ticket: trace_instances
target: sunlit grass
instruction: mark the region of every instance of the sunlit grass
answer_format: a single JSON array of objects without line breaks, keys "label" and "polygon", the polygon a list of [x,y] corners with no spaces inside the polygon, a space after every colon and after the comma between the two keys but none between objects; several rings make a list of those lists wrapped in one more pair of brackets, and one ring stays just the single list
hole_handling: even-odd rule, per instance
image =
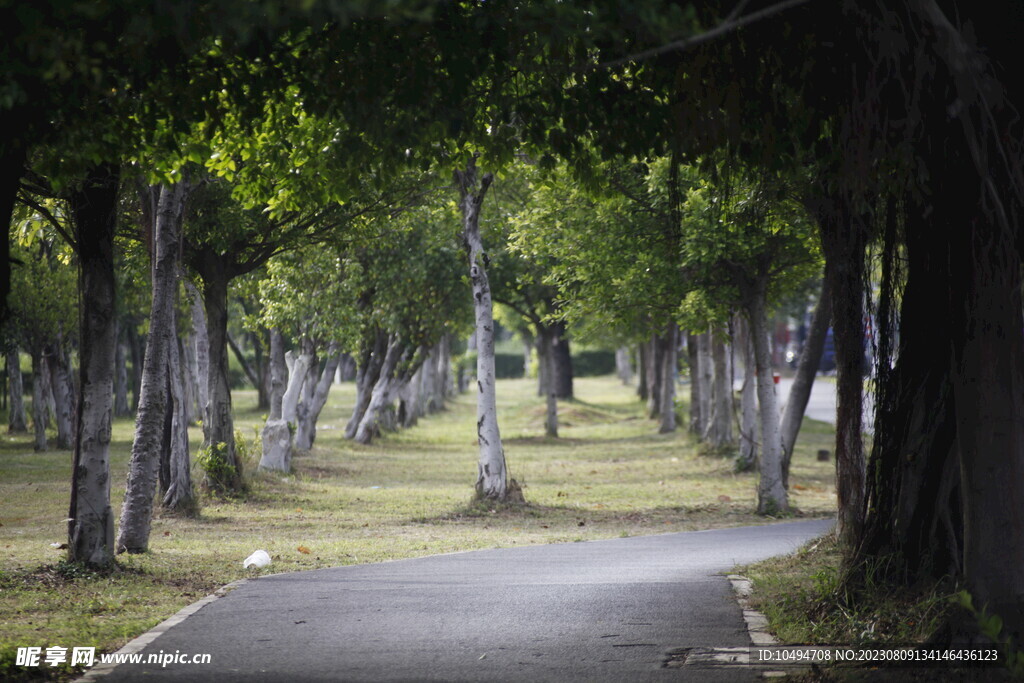
[{"label": "sunlit grass", "polygon": [[[0,662],[10,659],[16,646],[89,646],[111,650],[221,585],[249,575],[241,561],[255,549],[265,548],[275,560],[267,571],[280,572],[381,561],[463,550],[604,538],[770,522],[754,514],[756,476],[734,473],[729,458],[702,456],[686,433],[658,435],[655,423],[645,418],[633,391],[611,378],[577,379],[577,401],[561,403],[560,439],[543,438],[544,410],[532,380],[499,381],[499,413],[509,471],[524,487],[527,505],[507,507],[472,504],[477,456],[474,395],[457,397],[446,410],[366,447],[344,440],[343,433],[353,399],[353,385],[335,385],[321,421],[314,450],[295,457],[293,474],[254,473],[256,460],[248,461],[250,492],[240,499],[204,499],[197,519],[160,515],[154,520],[149,554],[118,557],[121,570],[108,576],[64,577],[56,566],[65,553],[50,546],[65,542],[71,462],[69,452],[33,453],[29,436],[4,437],[0,446],[0,545],[3,556],[0,589]],[[815,459],[818,448],[832,448],[833,432],[828,425],[807,421],[794,457],[790,499],[804,516],[831,516],[835,510],[834,467]],[[112,462],[114,512],[120,511],[133,424],[122,419],[114,424]],[[254,441],[263,417],[256,409],[254,392],[236,392],[236,425],[247,441]],[[200,441],[199,429],[192,430],[193,451]]]}]

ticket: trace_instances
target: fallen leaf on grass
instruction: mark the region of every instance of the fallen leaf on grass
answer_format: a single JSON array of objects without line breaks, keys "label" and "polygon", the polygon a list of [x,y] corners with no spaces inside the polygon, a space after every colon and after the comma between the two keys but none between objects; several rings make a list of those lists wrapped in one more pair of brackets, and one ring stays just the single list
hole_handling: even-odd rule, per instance
[{"label": "fallen leaf on grass", "polygon": [[730,502],[732,501],[731,497],[730,497],[726,495],[719,495],[718,498],[719,501],[725,503]]},{"label": "fallen leaf on grass", "polygon": [[302,545],[297,546],[297,551],[303,554],[310,554],[311,550],[307,547]]}]

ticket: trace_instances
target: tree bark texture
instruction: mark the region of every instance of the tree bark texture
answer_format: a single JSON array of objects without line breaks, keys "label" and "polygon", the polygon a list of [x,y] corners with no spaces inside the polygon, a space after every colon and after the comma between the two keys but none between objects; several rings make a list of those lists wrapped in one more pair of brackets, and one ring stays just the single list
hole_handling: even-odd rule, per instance
[{"label": "tree bark texture", "polygon": [[58,335],[52,342],[44,346],[44,355],[49,376],[50,390],[54,403],[54,413],[57,430],[56,447],[61,450],[71,450],[73,446],[73,416],[75,407],[74,389],[63,348],[62,335]]},{"label": "tree bark texture", "polygon": [[9,394],[9,419],[8,432],[14,434],[27,432],[27,422],[24,401],[24,387],[20,364],[20,354],[17,348],[7,349],[6,360]]},{"label": "tree bark texture", "polygon": [[553,379],[557,374],[555,354],[555,334],[540,334],[537,339],[548,347],[544,357],[547,363],[548,375],[553,380],[548,382],[546,394],[545,429],[545,436],[553,438],[558,438],[558,422],[557,383]]},{"label": "tree bark texture", "polygon": [[[188,428],[190,419],[185,387],[186,378],[182,361],[182,345],[176,332],[171,338],[168,345],[166,378],[168,398],[165,420],[166,427],[161,447],[161,471],[166,473],[161,481],[162,507],[178,512],[189,513],[195,509],[196,499],[191,478],[191,462],[189,450]],[[178,329],[176,308],[171,311],[174,322],[173,331]]]},{"label": "tree bark texture", "polygon": [[552,326],[554,334],[551,340],[551,353],[553,360],[553,366],[554,388],[558,399],[572,399],[574,394],[574,377],[569,339],[566,335],[566,324],[560,320]]},{"label": "tree bark texture", "polygon": [[70,205],[78,246],[80,299],[90,304],[81,311],[79,356],[80,376],[68,524],[68,557],[70,561],[103,567],[111,565],[114,555],[114,518],[110,503],[109,447],[111,435],[115,334],[115,284],[113,254],[113,240],[118,210],[119,167],[113,166],[98,166],[91,169],[82,188],[72,193]]},{"label": "tree bark texture", "polygon": [[758,514],[773,515],[788,511],[788,498],[782,479],[782,447],[779,429],[779,414],[774,382],[766,305],[766,282],[755,282],[746,284],[743,294],[744,304],[747,311],[753,343],[757,381],[757,391],[762,439],[762,453],[759,464],[758,503]]},{"label": "tree bark texture", "polygon": [[[188,190],[186,183],[181,182],[172,186],[160,185],[153,233],[152,300],[147,346],[143,366],[141,389],[124,503],[122,507],[117,544],[117,552],[141,553],[148,549],[153,504],[165,441],[165,434],[170,426],[168,418],[170,395],[169,356],[172,346],[178,344],[175,318],[180,258],[181,227]],[[173,436],[168,435],[168,446],[173,442]]]},{"label": "tree bark texture", "polygon": [[284,338],[278,329],[271,329],[270,334],[270,371],[271,377],[270,398],[270,413],[261,435],[262,451],[260,469],[286,472],[290,472],[293,446],[293,436],[288,422],[283,419],[283,398],[287,381],[287,366],[285,360]]},{"label": "tree bark texture", "polygon": [[320,414],[326,403],[335,372],[340,360],[340,351],[337,344],[331,344],[327,351],[327,358],[320,372],[318,380],[312,385],[313,390],[308,402],[304,402],[305,407],[298,422],[295,437],[295,447],[301,450],[310,450],[313,446],[316,435],[316,425]]},{"label": "tree bark texture", "polygon": [[32,366],[32,417],[34,440],[34,450],[39,452],[48,450],[48,444],[46,430],[48,419],[48,409],[46,399],[46,393],[48,389],[48,384],[44,367],[42,349],[33,349],[31,353]]},{"label": "tree bark texture", "polygon": [[194,353],[198,379],[196,389],[200,419],[205,423],[209,396],[208,380],[209,374],[209,360],[210,359],[208,329],[202,295],[191,281],[185,279],[185,285],[190,301],[190,309],[194,334]]},{"label": "tree bark texture", "polygon": [[386,353],[380,368],[378,378],[372,390],[369,402],[354,436],[356,443],[369,444],[378,431],[378,416],[388,401],[390,391],[395,380],[394,376],[395,370],[400,361],[404,347],[397,335],[392,335],[389,341]]},{"label": "tree bark texture", "polygon": [[241,491],[243,487],[242,462],[237,458],[234,435],[233,417],[228,370],[227,339],[227,322],[228,318],[227,297],[229,273],[218,258],[205,254],[206,264],[202,271],[203,283],[203,294],[207,324],[209,357],[208,379],[207,383],[208,401],[204,422],[204,448],[208,454],[208,465],[203,484],[215,492]]},{"label": "tree bark texture", "polygon": [[368,345],[364,350],[362,358],[357,371],[356,385],[357,393],[352,415],[346,427],[345,437],[349,439],[355,438],[356,432],[370,402],[373,389],[379,377],[381,368],[388,349],[388,337],[382,330],[377,329],[374,334],[374,340],[372,346]]},{"label": "tree bark texture", "polygon": [[789,474],[793,451],[811,393],[823,353],[831,316],[830,279],[824,278],[815,311],[801,355],[782,419],[781,428],[783,448],[783,480],[787,490],[789,486]]},{"label": "tree bark texture", "polygon": [[663,355],[663,345],[659,343],[658,335],[652,335],[651,339],[647,342],[648,352],[646,356],[647,365],[645,369],[647,377],[647,386],[648,390],[647,409],[648,417],[652,419],[658,418],[661,413],[661,403],[663,391],[662,386],[663,366],[664,362]]},{"label": "tree bark texture", "polygon": [[734,443],[732,431],[733,417],[732,380],[728,362],[728,336],[724,326],[718,324],[709,332],[711,357],[713,373],[711,418],[709,422],[705,440],[713,449],[720,451],[732,447]]},{"label": "tree bark texture", "polygon": [[866,470],[863,448],[862,423],[864,352],[864,265],[867,225],[861,217],[854,217],[841,200],[826,206],[819,215],[823,248],[826,260],[826,275],[832,295],[832,323],[835,347],[837,408],[836,421],[836,474],[838,502],[837,533],[844,548],[851,552],[860,538],[863,523]]},{"label": "tree bark texture", "polygon": [[700,414],[701,430],[698,435],[702,441],[706,438],[713,419],[713,409],[712,394],[714,378],[714,368],[711,350],[711,333],[706,331],[697,336],[697,345],[698,369],[696,385],[697,398]]},{"label": "tree bark texture", "polygon": [[646,402],[649,397],[647,362],[648,345],[644,343],[637,344],[637,365],[638,372],[637,395],[640,400]]},{"label": "tree bark texture", "polygon": [[660,383],[661,387],[659,426],[659,433],[668,433],[676,431],[677,423],[675,404],[677,371],[678,365],[678,327],[674,322],[669,324],[664,337],[659,340],[662,362]]},{"label": "tree bark texture", "polygon": [[740,472],[749,471],[757,467],[759,451],[759,424],[757,414],[757,378],[755,352],[749,322],[738,315],[740,332],[737,336],[743,352],[744,377],[741,392],[740,447],[735,469]]},{"label": "tree bark texture", "polygon": [[456,174],[460,190],[460,205],[462,216],[464,246],[468,257],[475,316],[475,331],[477,346],[477,431],[479,450],[478,475],[476,485],[477,498],[503,501],[508,497],[509,487],[506,463],[497,416],[495,383],[494,328],[492,298],[486,268],[486,259],[479,227],[480,213],[487,192],[493,180],[492,174],[485,174],[477,184],[475,165],[471,164],[467,169]]},{"label": "tree bark texture", "polygon": [[690,402],[688,426],[689,433],[699,438],[703,432],[703,421],[700,409],[700,395],[699,376],[700,368],[698,348],[699,343],[698,336],[692,333],[687,333],[687,357],[690,391]]}]

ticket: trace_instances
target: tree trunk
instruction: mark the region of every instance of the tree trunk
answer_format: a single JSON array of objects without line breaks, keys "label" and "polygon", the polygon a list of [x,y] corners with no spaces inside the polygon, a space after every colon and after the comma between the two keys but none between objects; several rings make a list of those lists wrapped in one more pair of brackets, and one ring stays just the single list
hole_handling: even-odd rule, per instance
[{"label": "tree trunk", "polygon": [[370,400],[354,436],[355,441],[362,444],[369,444],[378,431],[378,415],[388,402],[390,388],[394,381],[394,373],[402,354],[403,346],[399,338],[393,334],[389,341],[386,354],[380,368],[377,381],[374,386],[370,396]]},{"label": "tree trunk", "polygon": [[185,287],[189,295],[191,316],[194,333],[194,350],[197,375],[196,393],[197,395],[200,418],[205,424],[209,401],[209,393],[208,382],[210,357],[208,327],[202,295],[191,281],[185,279]]},{"label": "tree trunk", "polygon": [[647,344],[641,343],[637,345],[637,361],[638,377],[637,396],[642,401],[647,401],[649,396],[647,365]]},{"label": "tree trunk", "polygon": [[115,333],[116,344],[115,349],[115,373],[114,396],[114,417],[126,417],[130,415],[131,411],[128,401],[128,375],[126,351],[120,328]]},{"label": "tree trunk", "polygon": [[477,345],[477,379],[478,391],[477,414],[477,430],[479,450],[478,476],[475,489],[478,498],[502,501],[507,499],[510,491],[505,458],[497,416],[495,383],[494,326],[491,292],[486,269],[486,259],[479,228],[480,213],[487,191],[493,180],[492,174],[485,174],[477,184],[475,165],[471,164],[466,171],[456,173],[460,191],[464,245],[469,259],[475,318],[475,333]]},{"label": "tree trunk", "polygon": [[572,399],[574,390],[573,383],[573,372],[570,343],[566,335],[566,327],[564,322],[559,321],[552,326],[554,334],[551,341],[551,354],[553,358],[553,366],[554,388],[558,399]]},{"label": "tree trunk", "polygon": [[6,364],[8,377],[9,395],[9,433],[15,434],[27,432],[27,423],[24,402],[24,392],[23,381],[20,364],[20,353],[16,347],[6,350]]},{"label": "tree trunk", "polygon": [[48,408],[46,402],[47,379],[43,366],[43,355],[41,349],[33,349],[31,353],[32,365],[32,416],[34,439],[34,450],[39,452],[48,450],[46,427],[48,419]]},{"label": "tree trunk", "polygon": [[377,382],[387,349],[388,337],[382,330],[376,329],[374,335],[373,346],[365,348],[357,372],[356,385],[357,393],[352,415],[346,427],[345,437],[353,440],[372,397],[372,391]]},{"label": "tree trunk", "polygon": [[771,352],[766,304],[766,282],[748,283],[743,293],[744,305],[747,312],[754,349],[759,409],[762,439],[758,491],[758,514],[773,515],[788,511],[788,496],[782,480],[782,447],[779,429],[779,415],[771,361]]},{"label": "tree trunk", "polygon": [[538,335],[538,342],[546,346],[545,359],[547,363],[547,375],[552,380],[548,382],[546,394],[545,436],[554,438],[558,438],[558,408],[556,383],[553,378],[557,375],[555,352],[555,335],[550,332]]},{"label": "tree trunk", "polygon": [[712,388],[714,377],[714,369],[711,348],[711,337],[710,332],[703,332],[697,336],[698,376],[696,389],[702,429],[698,437],[703,441],[706,437],[712,421]]},{"label": "tree trunk", "polygon": [[630,348],[626,346],[621,346],[616,349],[616,375],[625,386],[631,385],[633,380],[633,370],[630,358]]},{"label": "tree trunk", "polygon": [[141,390],[142,369],[144,361],[144,343],[142,337],[135,328],[135,322],[133,319],[130,324],[126,327],[126,334],[130,355],[132,368],[131,379],[132,397],[131,408],[131,412],[134,413],[138,410]]},{"label": "tree trunk", "polygon": [[261,435],[263,448],[259,469],[287,472],[291,471],[291,461],[293,449],[293,439],[291,429],[287,421],[283,419],[283,400],[288,373],[285,357],[284,340],[279,330],[273,328],[270,332],[270,372],[271,376],[270,401],[270,413]]},{"label": "tree trunk", "polygon": [[80,317],[81,322],[79,354],[80,376],[68,524],[68,560],[101,567],[110,566],[114,556],[114,520],[110,502],[109,446],[111,435],[115,334],[115,282],[113,258],[113,242],[118,213],[119,168],[115,166],[99,166],[91,169],[82,188],[73,193],[69,202],[78,244],[80,300],[89,304]]},{"label": "tree trunk", "polygon": [[287,386],[282,401],[282,419],[293,424],[297,424],[299,403],[302,396],[302,390],[308,379],[308,372],[314,360],[312,353],[305,350],[295,359],[290,370]]},{"label": "tree trunk", "polygon": [[676,378],[678,362],[677,350],[678,346],[678,326],[674,323],[670,323],[663,341],[659,344],[662,348],[661,388],[659,433],[666,433],[674,432],[676,428],[675,398],[676,394]]},{"label": "tree trunk", "polygon": [[[188,402],[185,389],[186,381],[181,355],[182,345],[175,333],[169,341],[167,359],[167,389],[168,393],[167,426],[161,449],[161,468],[166,470],[166,475],[160,486],[163,493],[162,505],[166,509],[182,513],[192,513],[196,507],[196,499],[192,483],[188,433],[189,417]],[[177,329],[177,310],[173,309],[172,314],[175,321],[173,329]]]},{"label": "tree trunk", "polygon": [[756,363],[753,342],[753,337],[750,332],[749,323],[740,316],[742,331],[738,335],[744,355],[743,363],[744,369],[744,376],[741,399],[740,448],[736,466],[737,472],[745,472],[754,469],[758,462],[758,436],[759,428],[757,412]]},{"label": "tree trunk", "polygon": [[63,450],[71,450],[73,446],[73,415],[75,402],[73,388],[62,347],[62,335],[58,335],[56,339],[44,347],[44,354],[49,372],[50,389],[54,402],[54,412],[57,431],[56,448]]},{"label": "tree trunk", "polygon": [[711,417],[705,439],[715,451],[722,451],[734,445],[732,432],[733,416],[732,381],[728,364],[727,334],[724,326],[718,325],[709,332],[710,342],[710,353],[713,367],[712,402]]},{"label": "tree trunk", "polygon": [[204,423],[204,450],[207,455],[207,468],[203,484],[216,493],[241,491],[244,487],[242,464],[237,456],[235,445],[232,406],[228,373],[227,326],[228,313],[227,302],[227,291],[230,274],[223,262],[223,258],[207,250],[200,256],[207,329],[209,360],[207,388],[208,402]]},{"label": "tree trunk", "polygon": [[[27,148],[23,138],[26,125],[15,123],[19,118],[27,117],[27,113],[23,106],[18,108],[6,107],[0,115],[0,129],[4,130],[4,138],[0,143],[0,218],[1,224],[9,227],[12,223],[12,217],[21,179],[24,174]],[[0,235],[0,328],[6,323],[9,314],[7,299],[10,289],[11,262],[10,257],[10,233],[8,229]]]},{"label": "tree trunk", "polygon": [[783,483],[789,489],[789,474],[792,454],[820,364],[831,317],[831,300],[829,279],[824,279],[812,322],[803,349],[782,419],[781,428],[783,451]]},{"label": "tree trunk", "polygon": [[866,472],[862,438],[862,405],[864,358],[863,344],[864,340],[864,258],[867,230],[865,223],[851,214],[843,201],[820,213],[819,221],[826,262],[826,276],[832,296],[832,323],[835,348],[837,408],[836,421],[836,475],[838,503],[837,532],[841,545],[851,554],[860,538],[864,519],[864,504]]},{"label": "tree trunk", "polygon": [[690,385],[690,403],[688,432],[699,439],[704,430],[704,420],[701,414],[700,395],[700,374],[699,335],[687,333],[687,357]]},{"label": "tree trunk", "polygon": [[653,419],[659,417],[661,413],[662,386],[663,348],[657,335],[652,335],[648,343],[647,364],[645,370],[647,377],[648,396],[647,403],[647,411],[649,418]]},{"label": "tree trunk", "polygon": [[[181,182],[171,186],[160,186],[153,233],[152,300],[147,347],[143,365],[142,384],[124,502],[122,507],[117,544],[117,552],[141,553],[148,550],[153,502],[165,444],[170,396],[169,357],[171,346],[177,343],[175,308],[177,299],[182,218],[188,193],[187,183]],[[175,443],[171,434],[168,445]]]},{"label": "tree trunk", "polygon": [[337,344],[332,343],[327,350],[327,359],[322,369],[318,380],[314,383],[307,381],[314,388],[308,402],[304,402],[305,408],[301,419],[299,419],[295,436],[295,447],[301,450],[310,450],[313,446],[316,435],[316,423],[323,408],[326,403],[335,372],[340,360],[340,351]]}]

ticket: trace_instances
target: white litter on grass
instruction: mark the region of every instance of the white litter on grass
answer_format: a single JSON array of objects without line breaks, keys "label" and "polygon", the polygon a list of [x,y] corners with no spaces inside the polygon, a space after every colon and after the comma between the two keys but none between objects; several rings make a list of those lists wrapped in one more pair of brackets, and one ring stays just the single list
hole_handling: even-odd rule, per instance
[{"label": "white litter on grass", "polygon": [[257,568],[262,568],[271,564],[271,558],[266,550],[257,550],[248,557],[246,559],[243,563],[243,568],[248,568],[251,566]]}]

